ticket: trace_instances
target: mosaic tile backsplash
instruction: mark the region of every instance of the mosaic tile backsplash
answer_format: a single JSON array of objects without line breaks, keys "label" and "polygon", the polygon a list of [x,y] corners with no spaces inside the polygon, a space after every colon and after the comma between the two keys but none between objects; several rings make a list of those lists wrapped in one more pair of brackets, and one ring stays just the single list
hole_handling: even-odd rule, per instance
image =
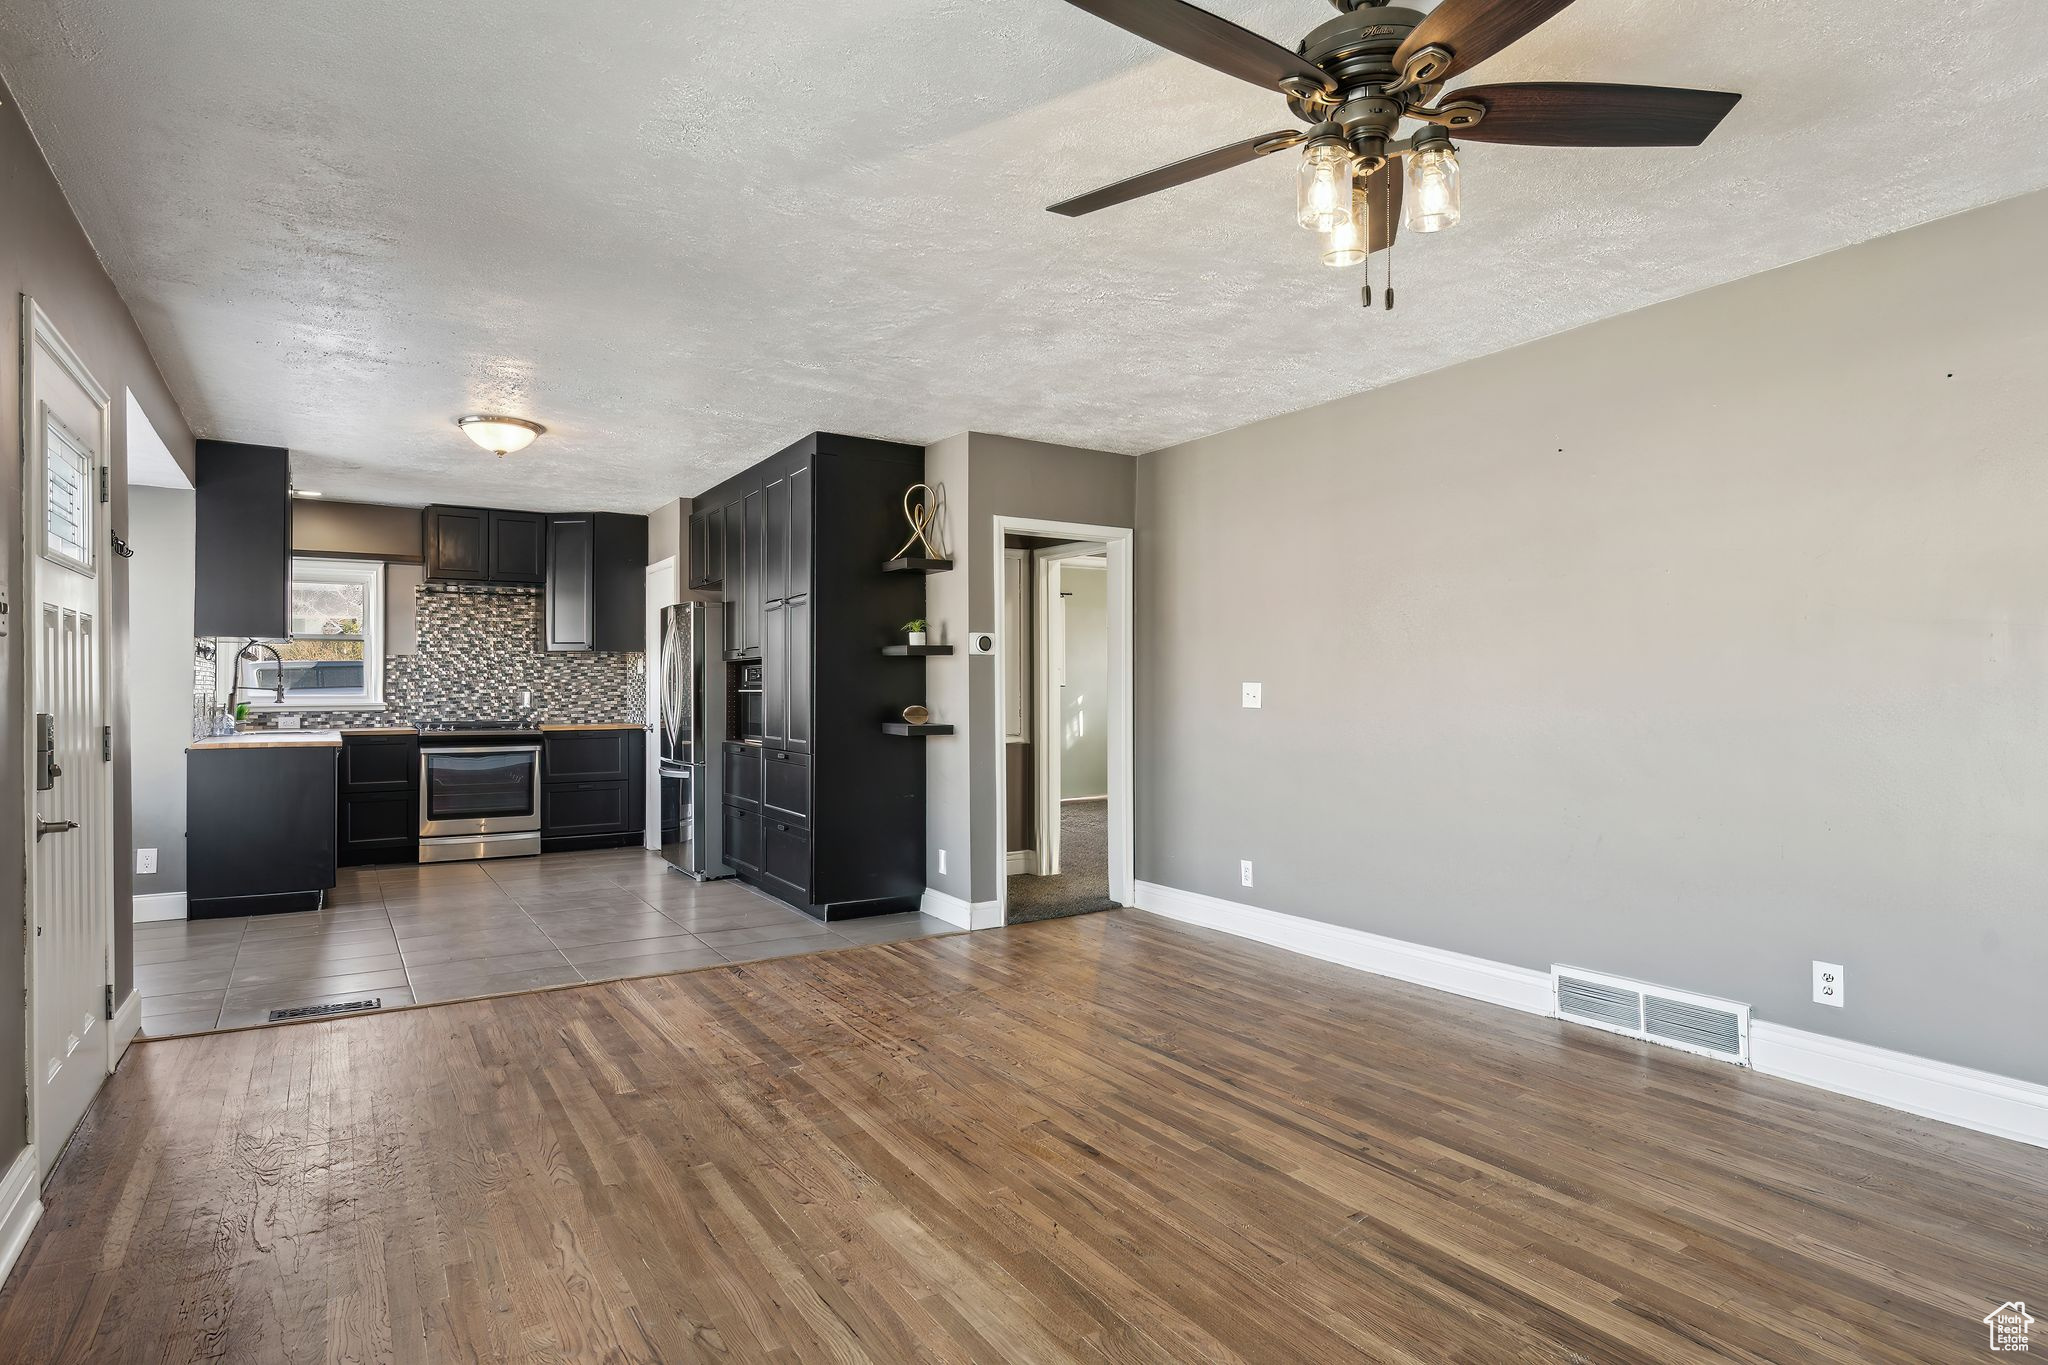
[{"label": "mosaic tile backsplash", "polygon": [[[544,648],[544,599],[539,589],[429,583],[417,589],[418,653],[385,657],[383,711],[258,712],[252,723],[270,727],[279,715],[298,714],[306,729],[505,718],[525,723],[643,722],[644,681],[642,653],[549,653]],[[519,706],[520,691],[531,691],[531,705]]]}]

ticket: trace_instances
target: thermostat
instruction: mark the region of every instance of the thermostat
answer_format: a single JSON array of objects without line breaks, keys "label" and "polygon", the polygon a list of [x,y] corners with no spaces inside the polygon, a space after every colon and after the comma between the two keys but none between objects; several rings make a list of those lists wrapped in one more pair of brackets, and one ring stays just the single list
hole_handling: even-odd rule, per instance
[{"label": "thermostat", "polygon": [[971,632],[968,638],[968,650],[971,655],[992,655],[996,649],[996,635],[991,632]]}]

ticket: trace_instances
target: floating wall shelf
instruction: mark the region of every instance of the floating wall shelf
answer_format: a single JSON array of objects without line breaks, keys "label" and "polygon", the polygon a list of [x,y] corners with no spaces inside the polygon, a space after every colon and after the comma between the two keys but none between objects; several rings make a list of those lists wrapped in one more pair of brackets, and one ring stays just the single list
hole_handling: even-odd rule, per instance
[{"label": "floating wall shelf", "polygon": [[914,725],[902,722],[887,722],[881,727],[886,734],[907,737],[921,737],[954,734],[954,726],[944,724],[932,724]]},{"label": "floating wall shelf", "polygon": [[951,570],[954,566],[953,560],[919,557],[902,557],[886,561],[882,566],[883,572],[903,572],[929,574]]},{"label": "floating wall shelf", "polygon": [[955,652],[952,645],[926,645],[922,646],[890,645],[881,649],[884,655],[894,657],[916,657],[949,656]]}]

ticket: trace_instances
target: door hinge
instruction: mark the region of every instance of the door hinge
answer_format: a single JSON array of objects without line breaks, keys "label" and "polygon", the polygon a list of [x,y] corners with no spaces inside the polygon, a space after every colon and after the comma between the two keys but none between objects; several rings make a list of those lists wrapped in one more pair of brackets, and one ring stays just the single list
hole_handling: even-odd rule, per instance
[{"label": "door hinge", "polygon": [[99,501],[103,504],[110,503],[110,466],[102,465],[99,468]]},{"label": "door hinge", "polygon": [[111,762],[111,726],[103,726],[102,744],[103,752],[103,762]]},{"label": "door hinge", "polygon": [[110,982],[105,987],[105,1020],[111,1023],[115,1017],[115,1007],[114,988]]}]

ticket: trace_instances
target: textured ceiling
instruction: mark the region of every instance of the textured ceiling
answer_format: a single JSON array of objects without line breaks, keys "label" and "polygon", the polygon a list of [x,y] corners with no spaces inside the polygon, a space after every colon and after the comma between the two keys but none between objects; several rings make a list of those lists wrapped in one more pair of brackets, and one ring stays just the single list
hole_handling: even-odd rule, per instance
[{"label": "textured ceiling", "polygon": [[[705,486],[815,428],[927,442],[969,429],[1138,453],[1369,388],[2048,184],[2048,6],[2026,0],[1931,8],[1918,0],[1584,0],[1467,79],[1607,79],[1737,89],[1746,99],[1699,151],[1560,151],[1469,145],[1463,226],[1397,249],[1398,312],[1361,311],[1357,272],[1327,272],[1291,216],[1291,160],[1282,157],[1079,221],[1044,213],[1047,202],[1289,121],[1278,98],[1155,50],[1058,0],[875,0],[698,6],[663,0],[357,0],[337,5],[10,0],[0,10],[0,66],[198,432],[293,447],[301,484],[336,496],[641,510]],[[502,462],[475,450],[449,423],[478,408],[532,416],[553,428],[530,452]],[[1333,13],[1322,0],[1210,0],[1219,12],[1288,43]]]}]

